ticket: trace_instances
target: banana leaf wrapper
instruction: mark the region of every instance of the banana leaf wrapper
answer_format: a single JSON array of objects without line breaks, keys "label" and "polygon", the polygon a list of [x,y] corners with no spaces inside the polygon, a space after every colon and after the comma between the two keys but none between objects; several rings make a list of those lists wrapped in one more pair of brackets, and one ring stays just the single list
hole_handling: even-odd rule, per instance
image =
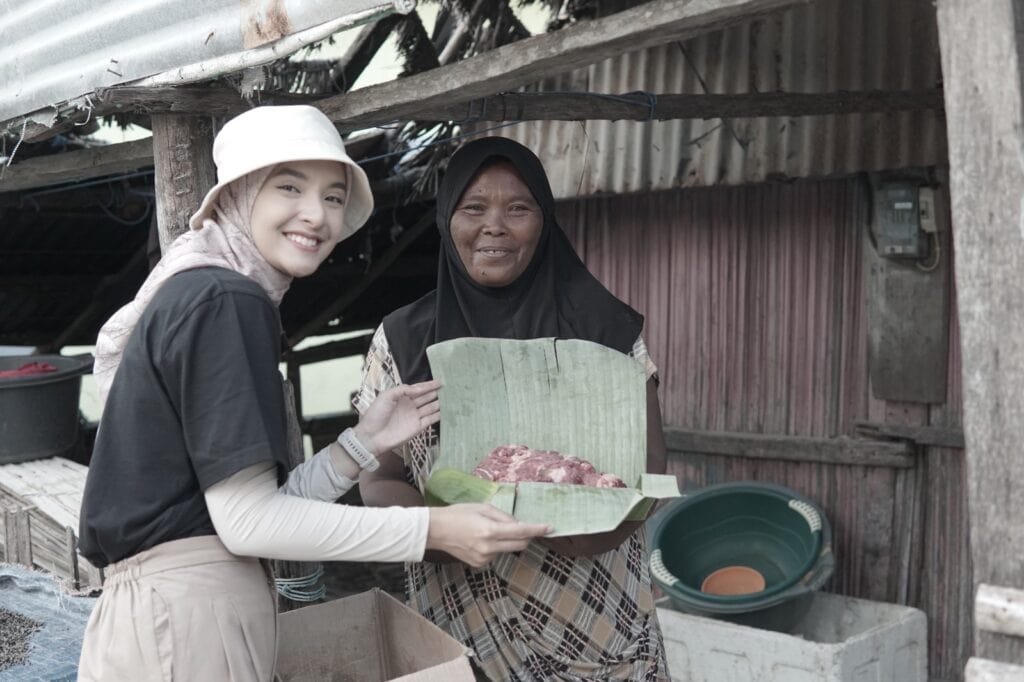
[{"label": "banana leaf wrapper", "polygon": [[[675,476],[646,474],[646,376],[636,361],[612,349],[588,341],[547,339],[521,340],[463,338],[435,344],[426,350],[433,375],[442,382],[440,452],[424,491],[428,504],[452,504],[460,502],[488,502],[525,522],[552,524],[555,536],[596,533],[614,529],[627,519],[642,519],[658,499],[679,496]],[[570,484],[524,482],[516,483],[489,482],[471,475],[472,470],[495,446],[521,443],[535,449],[551,450],[588,459],[599,471],[617,474],[629,488],[599,488]]]}]

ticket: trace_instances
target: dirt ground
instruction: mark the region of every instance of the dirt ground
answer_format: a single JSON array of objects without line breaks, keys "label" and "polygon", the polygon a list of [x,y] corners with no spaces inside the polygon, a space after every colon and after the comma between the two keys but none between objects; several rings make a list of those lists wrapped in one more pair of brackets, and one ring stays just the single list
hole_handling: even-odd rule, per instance
[{"label": "dirt ground", "polygon": [[0,671],[13,666],[20,665],[27,660],[30,636],[41,627],[40,623],[0,607]]}]

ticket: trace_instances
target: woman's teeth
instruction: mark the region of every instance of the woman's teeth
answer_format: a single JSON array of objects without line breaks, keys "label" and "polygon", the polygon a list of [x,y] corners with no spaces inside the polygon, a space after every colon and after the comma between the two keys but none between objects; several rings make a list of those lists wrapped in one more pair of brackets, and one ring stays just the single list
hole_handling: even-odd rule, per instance
[{"label": "woman's teeth", "polygon": [[313,238],[307,237],[292,233],[290,233],[285,236],[290,240],[302,246],[309,248],[313,248],[318,245],[319,241]]}]

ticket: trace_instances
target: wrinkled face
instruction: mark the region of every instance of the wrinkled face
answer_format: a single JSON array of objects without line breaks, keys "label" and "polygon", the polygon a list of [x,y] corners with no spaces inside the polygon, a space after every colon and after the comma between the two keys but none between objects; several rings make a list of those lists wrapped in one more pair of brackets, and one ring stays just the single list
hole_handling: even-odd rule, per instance
[{"label": "wrinkled face", "polygon": [[466,270],[472,279],[479,284],[491,287],[504,287],[514,282],[527,268],[537,247],[543,227],[543,214],[532,194],[513,165],[503,161],[488,167],[479,173],[467,187],[458,203],[450,221],[450,232],[455,247]]},{"label": "wrinkled face", "polygon": [[251,216],[252,237],[258,250],[271,265],[282,273],[295,277],[303,277],[312,274],[331,253],[344,231],[343,221],[347,194],[347,175],[345,167],[341,163],[333,161],[297,161],[281,164],[274,169],[257,194]]}]

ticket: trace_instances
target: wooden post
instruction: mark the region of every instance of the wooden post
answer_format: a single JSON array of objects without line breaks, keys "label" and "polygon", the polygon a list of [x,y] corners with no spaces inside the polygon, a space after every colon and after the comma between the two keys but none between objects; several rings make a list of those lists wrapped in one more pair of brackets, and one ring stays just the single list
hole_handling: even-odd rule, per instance
[{"label": "wooden post", "polygon": [[17,564],[32,567],[31,527],[30,512],[31,508],[20,508],[3,510],[5,559],[7,563]]},{"label": "wooden post", "polygon": [[975,617],[978,627],[985,631],[1020,637],[1024,637],[1024,591],[981,584],[978,589],[975,600]]},{"label": "wooden post", "polygon": [[[1024,590],[1024,468],[1020,467],[1024,430],[1024,264],[1024,151],[1020,52],[1022,36],[1016,29],[1021,0],[939,0],[937,7],[947,122],[956,278],[963,356],[963,394],[970,524],[974,585],[984,584]],[[986,631],[975,625],[975,652],[978,657],[1010,664],[1024,664],[1024,639]]]},{"label": "wooden post", "polygon": [[199,206],[205,194],[216,182],[216,170],[212,160],[213,124],[210,118],[163,114],[152,116],[153,148],[155,175],[156,209],[162,253],[174,239],[188,229],[188,219]]},{"label": "wooden post", "polygon": [[75,590],[79,590],[81,586],[80,573],[77,548],[77,541],[74,530],[69,526],[65,526],[65,545],[68,555],[69,567],[70,565],[69,575],[72,585]]},{"label": "wooden post", "polygon": [[1024,667],[1020,666],[995,662],[983,659],[973,658],[968,661],[965,671],[965,682],[1016,682],[1024,678]]}]

